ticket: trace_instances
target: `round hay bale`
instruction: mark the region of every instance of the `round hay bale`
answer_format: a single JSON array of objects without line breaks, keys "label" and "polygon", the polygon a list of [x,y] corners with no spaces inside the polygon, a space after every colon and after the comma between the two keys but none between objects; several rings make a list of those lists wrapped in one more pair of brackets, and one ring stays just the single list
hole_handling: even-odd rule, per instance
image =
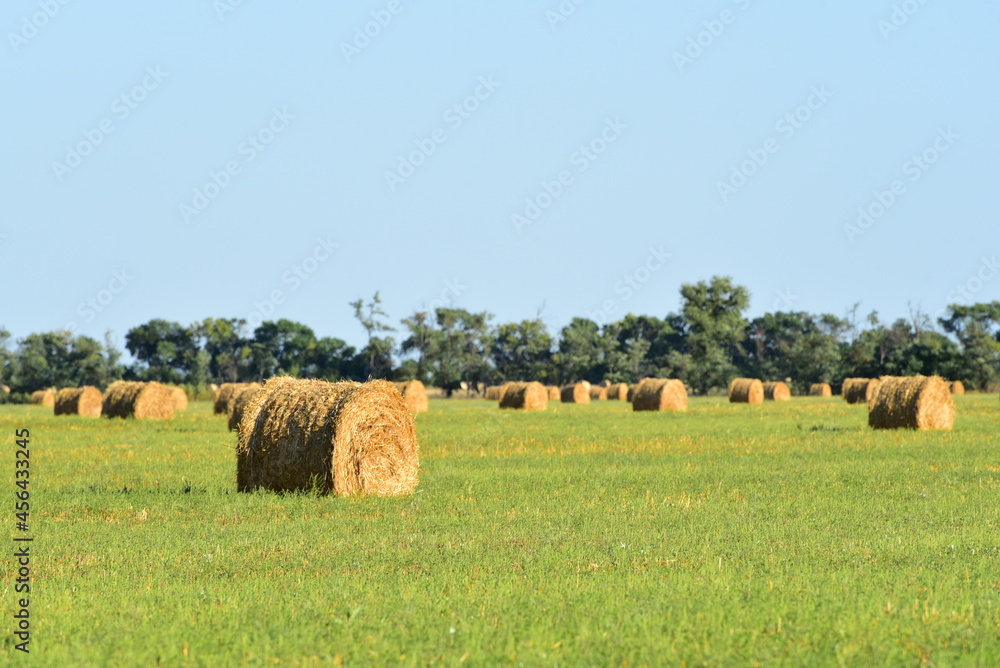
[{"label": "round hay bale", "polygon": [[962,395],[966,394],[966,390],[964,385],[962,381],[956,381],[951,382],[949,387],[951,394],[956,395]]},{"label": "round hay bale", "polygon": [[629,386],[625,383],[614,383],[607,388],[607,394],[606,399],[611,400],[627,400],[629,391]]},{"label": "round hay bale", "polygon": [[680,380],[647,378],[639,383],[632,401],[633,411],[686,411],[688,407],[688,396],[685,386]]},{"label": "round hay bale", "polygon": [[78,415],[90,417],[97,417],[101,416],[103,395],[96,387],[85,386],[80,388],[64,388],[56,394],[54,406],[54,415]]},{"label": "round hay bale", "polygon": [[846,378],[843,383],[842,395],[848,404],[865,404],[869,403],[875,391],[879,384],[879,379],[857,378]]},{"label": "round hay bale", "polygon": [[228,404],[234,393],[237,388],[243,384],[239,383],[223,383],[216,392],[213,407],[213,413],[217,415],[224,414],[228,414]]},{"label": "round hay bale", "polygon": [[507,384],[498,405],[502,409],[509,408],[529,410],[547,410],[549,395],[547,388],[538,382],[512,382]]},{"label": "round hay bale", "polygon": [[424,384],[419,380],[414,380],[394,383],[395,387],[401,394],[410,412],[415,413],[428,411],[429,406],[427,393]]},{"label": "round hay bale", "polygon": [[891,429],[948,430],[952,429],[956,412],[948,383],[939,377],[914,376],[916,377],[884,377],[878,385],[869,405],[869,426],[875,429]]},{"label": "round hay bale", "polygon": [[173,403],[166,387],[157,382],[142,382],[116,381],[110,385],[104,393],[102,407],[102,415],[109,417],[147,419],[171,418],[173,414]]},{"label": "round hay bale", "polygon": [[634,399],[634,396],[639,384],[637,383],[628,386],[627,394],[626,395],[626,400],[631,403]]},{"label": "round hay bale", "polygon": [[561,389],[560,397],[561,403],[572,403],[589,404],[591,399],[589,382],[583,381],[574,384],[565,386]]},{"label": "round hay bale", "polygon": [[485,390],[484,395],[485,399],[493,401],[498,401],[501,397],[502,392],[504,385],[499,385],[488,386]]},{"label": "round hay bale", "polygon": [[40,390],[34,391],[31,395],[30,399],[32,404],[39,405],[45,407],[54,408],[56,396],[55,390],[51,389]]},{"label": "round hay bale", "polygon": [[787,401],[791,399],[791,392],[789,386],[784,382],[776,381],[771,381],[763,383],[764,389],[764,394],[765,400],[782,401]]},{"label": "round hay bale", "polygon": [[607,392],[608,388],[604,386],[600,385],[592,385],[590,388],[590,396],[592,400],[607,400]]},{"label": "round hay bale", "polygon": [[559,401],[561,396],[561,391],[559,386],[551,385],[546,387],[548,395],[548,399],[551,401]]},{"label": "round hay bale", "polygon": [[833,397],[831,385],[827,383],[815,383],[810,386],[809,394],[810,396],[825,397]]},{"label": "round hay bale", "polygon": [[186,393],[183,388],[175,386],[167,386],[168,391],[175,411],[180,410],[186,410],[188,407],[188,398]]},{"label": "round hay bale", "polygon": [[728,395],[730,403],[749,403],[754,404],[763,403],[764,399],[764,387],[762,382],[757,379],[735,378],[729,386]]},{"label": "round hay bale", "polygon": [[260,385],[252,384],[250,386],[239,388],[233,393],[227,406],[228,420],[228,429],[231,431],[237,431],[246,409],[250,401],[260,389]]},{"label": "round hay bale", "polygon": [[240,424],[237,452],[237,487],[242,493],[262,488],[274,491],[302,491],[316,488],[320,493],[341,496],[356,494],[398,495],[411,493],[418,483],[419,451],[413,418],[400,394],[390,382],[377,380],[361,383],[347,381],[335,383],[279,377],[270,379],[249,401]]}]

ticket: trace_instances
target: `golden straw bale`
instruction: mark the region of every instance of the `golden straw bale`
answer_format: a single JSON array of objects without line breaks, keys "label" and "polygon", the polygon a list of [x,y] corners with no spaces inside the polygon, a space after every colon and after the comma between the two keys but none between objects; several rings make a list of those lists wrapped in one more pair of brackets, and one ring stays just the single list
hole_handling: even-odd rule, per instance
[{"label": "golden straw bale", "polygon": [[116,381],[110,385],[104,394],[102,405],[102,415],[112,418],[122,418],[151,419],[169,418],[173,416],[173,402],[166,387],[157,382],[142,382]]},{"label": "golden straw bale", "polygon": [[639,383],[632,401],[633,411],[686,411],[688,407],[688,394],[682,381],[674,379],[665,379],[647,378]]},{"label": "golden straw bale", "polygon": [[607,400],[627,400],[629,387],[627,383],[614,383],[607,388]]},{"label": "golden straw bale", "polygon": [[810,386],[809,396],[826,397],[833,397],[831,385],[827,383],[815,383]]},{"label": "golden straw bale", "polygon": [[780,382],[770,381],[764,383],[764,392],[765,400],[782,401],[787,401],[791,399],[791,390],[785,382]]},{"label": "golden straw bale", "polygon": [[182,410],[186,410],[188,407],[188,398],[186,393],[183,388],[175,386],[167,386],[175,411]]},{"label": "golden straw bale", "polygon": [[255,383],[244,384],[234,390],[231,394],[227,406],[228,429],[231,431],[237,431],[243,415],[250,401],[256,392],[260,391],[260,385]]},{"label": "golden straw bale", "polygon": [[40,405],[44,407],[54,408],[56,396],[55,390],[51,389],[39,390],[32,393],[30,399],[32,404]]},{"label": "golden straw bale", "polygon": [[591,398],[589,384],[584,381],[570,385],[564,386],[561,390],[560,398],[562,403],[571,403],[590,404]]},{"label": "golden straw bale", "polygon": [[604,386],[600,385],[592,385],[590,388],[590,396],[592,400],[603,400],[607,399],[607,392],[608,388]]},{"label": "golden straw bale", "polygon": [[950,383],[950,390],[953,395],[962,395],[966,394],[966,390],[964,385],[962,381],[955,380]]},{"label": "golden straw bale", "polygon": [[101,414],[103,397],[101,392],[96,387],[86,386],[79,388],[65,388],[60,390],[56,396],[54,406],[54,415],[78,415],[90,417],[99,417]]},{"label": "golden straw bale", "polygon": [[626,400],[630,402],[634,400],[634,395],[638,387],[639,383],[629,385],[626,397]]},{"label": "golden straw bale", "polygon": [[842,395],[848,404],[857,404],[862,403],[867,404],[871,399],[879,383],[879,379],[857,378],[846,378],[843,383]]},{"label": "golden straw bale", "polygon": [[502,392],[505,384],[495,385],[487,387],[484,394],[484,398],[488,400],[498,401],[501,397]]},{"label": "golden straw bale", "polygon": [[737,378],[732,381],[729,387],[728,396],[730,402],[737,403],[750,403],[752,404],[763,403],[764,399],[764,387],[762,382],[757,379]]},{"label": "golden straw bale", "polygon": [[301,491],[315,489],[321,493],[342,496],[357,494],[397,495],[411,493],[418,483],[419,451],[413,417],[397,389],[389,381],[377,380],[361,383],[346,381],[337,383],[278,377],[269,380],[251,399],[240,424],[237,451],[237,487],[242,493],[262,488],[274,491]]},{"label": "golden straw bale", "polygon": [[561,392],[559,386],[551,385],[546,387],[548,395],[548,399],[551,401],[559,401],[561,396]]},{"label": "golden straw bale", "polygon": [[511,408],[529,410],[546,410],[548,403],[548,392],[545,387],[538,382],[512,382],[507,384],[499,403],[500,408]]},{"label": "golden straw bale", "polygon": [[406,382],[398,382],[394,383],[395,387],[401,394],[410,412],[415,413],[428,411],[429,405],[428,396],[424,384],[419,380],[414,379]]},{"label": "golden straw bale", "polygon": [[877,387],[869,404],[869,425],[876,429],[898,429],[903,428],[925,430],[950,430],[953,426],[956,412],[948,383],[939,377],[914,376],[916,377],[883,377]]}]

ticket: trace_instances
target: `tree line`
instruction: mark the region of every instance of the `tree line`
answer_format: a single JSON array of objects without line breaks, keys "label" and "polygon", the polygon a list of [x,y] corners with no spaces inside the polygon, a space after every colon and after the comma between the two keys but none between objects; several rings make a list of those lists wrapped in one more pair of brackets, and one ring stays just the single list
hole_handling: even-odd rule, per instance
[{"label": "tree line", "polygon": [[726,276],[681,286],[681,311],[661,317],[631,314],[603,326],[587,318],[575,318],[554,336],[540,318],[494,324],[492,314],[447,307],[415,312],[393,327],[378,295],[349,304],[366,335],[366,344],[358,350],[339,338],[317,336],[309,326],[288,320],[266,321],[249,332],[245,319],[210,318],[188,325],[156,319],[128,330],[124,345],[135,361],[127,366],[108,333],[103,342],[64,331],[34,333],[13,343],[10,333],[0,326],[0,381],[12,389],[9,400],[25,400],[28,393],[41,388],[92,385],[102,388],[117,379],[150,380],[201,387],[213,382],[260,381],[278,374],[330,380],[381,378],[421,381],[448,390],[512,380],[534,380],[558,385],[579,380],[633,382],[647,376],[679,378],[698,395],[723,390],[735,376],[790,380],[799,393],[815,382],[838,384],[846,377],[926,374],[962,381],[972,388],[986,390],[1000,384],[1000,302],[951,306],[937,322],[915,309],[909,318],[883,324],[876,311],[859,320],[857,303],[843,316],[778,311],[747,320],[750,292]]}]

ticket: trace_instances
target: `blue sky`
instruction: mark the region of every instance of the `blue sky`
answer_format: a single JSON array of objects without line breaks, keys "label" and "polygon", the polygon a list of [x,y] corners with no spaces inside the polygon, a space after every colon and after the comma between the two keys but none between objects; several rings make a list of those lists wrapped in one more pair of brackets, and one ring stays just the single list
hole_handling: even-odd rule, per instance
[{"label": "blue sky", "polygon": [[7,276],[0,296],[0,323],[16,336],[68,326],[97,338],[160,317],[185,323],[210,316],[299,320],[324,335],[362,342],[347,302],[380,291],[394,323],[418,309],[447,304],[494,313],[500,323],[540,315],[555,332],[576,315],[613,320],[628,312],[664,315],[679,308],[679,285],[723,273],[753,292],[751,315],[790,309],[841,314],[857,300],[887,320],[906,315],[908,300],[933,315],[950,302],[1000,300],[997,176],[1000,5],[983,1],[707,2],[536,2],[484,3],[389,1],[350,3],[180,2],[154,5],[10,0],[0,12],[4,128],[0,259]]}]

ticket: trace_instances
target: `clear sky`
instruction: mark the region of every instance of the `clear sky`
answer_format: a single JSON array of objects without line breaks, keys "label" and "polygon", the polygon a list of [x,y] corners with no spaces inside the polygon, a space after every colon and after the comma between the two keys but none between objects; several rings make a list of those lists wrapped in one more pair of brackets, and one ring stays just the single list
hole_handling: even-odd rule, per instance
[{"label": "clear sky", "polygon": [[983,0],[622,2],[604,0],[483,3],[414,1],[90,3],[62,0],[8,0],[0,10],[3,113],[0,322],[16,336],[70,326],[97,339],[158,317],[186,323],[206,317],[289,318],[356,345],[363,337],[347,303],[379,289],[394,323],[416,310],[444,304],[493,312],[500,323],[541,315],[554,333],[576,315],[615,320],[628,311],[662,316],[679,308],[679,285],[722,273],[751,288],[751,316],[778,309],[842,314],[857,300],[887,320],[906,315],[909,300],[933,315],[950,302],[1000,300],[998,212],[1000,4]]}]

